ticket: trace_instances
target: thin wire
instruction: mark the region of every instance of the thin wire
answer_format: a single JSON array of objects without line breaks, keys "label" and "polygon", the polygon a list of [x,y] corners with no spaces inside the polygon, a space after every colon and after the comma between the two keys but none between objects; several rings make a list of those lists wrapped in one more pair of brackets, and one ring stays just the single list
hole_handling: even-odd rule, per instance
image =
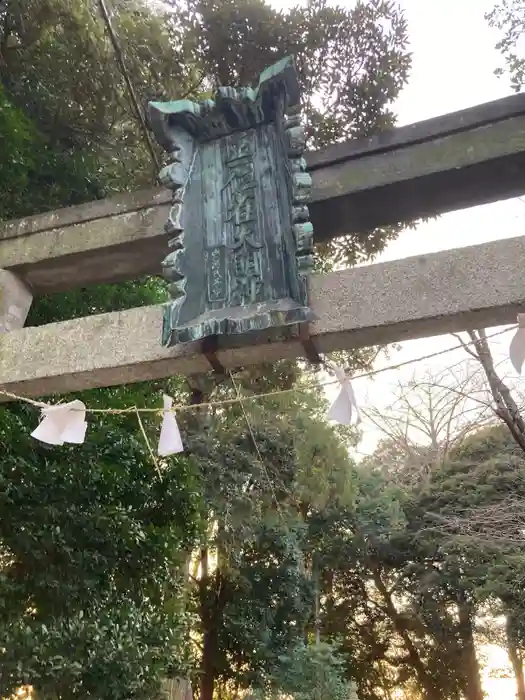
[{"label": "thin wire", "polygon": [[[459,349],[464,349],[465,346],[473,345],[475,341],[466,341],[457,345],[410,360],[409,360],[390,366],[358,375],[353,376],[352,379],[358,379],[373,376],[383,372],[398,369],[408,365],[437,357]],[[503,334],[517,329],[518,325],[517,324],[501,330],[487,336],[488,340]]]},{"label": "thin wire", "polygon": [[149,132],[147,124],[141,109],[133,86],[125,64],[121,48],[116,34],[112,25],[110,15],[104,0],[98,0],[98,5],[115,53],[121,74],[125,82],[130,99],[135,110],[142,127],[147,146],[156,169],[160,170],[161,166],[153,145]]},{"label": "thin wire", "polygon": [[148,450],[160,480],[162,480],[162,475],[159,468],[157,459],[147,436],[140,414],[139,409],[135,406],[135,411],[139,427]]},{"label": "thin wire", "polygon": [[[352,376],[352,381],[360,379],[373,377],[385,372],[399,369],[406,366],[437,357],[474,344],[474,341],[466,341],[457,345],[392,365]],[[339,384],[338,380],[334,379],[326,382],[319,382],[315,384],[263,393],[249,395],[241,397],[243,402],[262,399],[297,392],[304,392],[315,386],[326,387]],[[138,408],[134,406],[121,409],[93,409],[87,408],[85,412],[116,415],[134,413],[155,413],[163,416],[164,409],[158,408]],[[205,407],[218,407],[224,405],[228,405],[239,402],[239,397],[192,404],[176,404],[169,411],[175,412]],[[8,391],[0,390],[0,394],[9,398],[42,408],[48,405],[26,397],[20,396]],[[488,340],[517,329],[517,324],[486,336]]]},{"label": "thin wire", "polygon": [[48,404],[31,399],[27,397],[22,397],[15,394],[11,392],[0,390],[1,395],[14,400],[20,401],[39,408],[47,408]]},{"label": "thin wire", "polygon": [[251,440],[255,448],[259,462],[262,468],[271,491],[274,502],[279,515],[283,521],[283,522],[287,530],[287,524],[282,513],[278,499],[260,450],[250,421],[243,402],[244,398],[241,393],[230,369],[228,373],[235,391],[237,399],[249,432]]},{"label": "thin wire", "polygon": [[198,152],[198,149],[195,145],[187,176],[181,189],[177,194],[181,201],[183,200],[184,196],[192,174],[195,164]]}]

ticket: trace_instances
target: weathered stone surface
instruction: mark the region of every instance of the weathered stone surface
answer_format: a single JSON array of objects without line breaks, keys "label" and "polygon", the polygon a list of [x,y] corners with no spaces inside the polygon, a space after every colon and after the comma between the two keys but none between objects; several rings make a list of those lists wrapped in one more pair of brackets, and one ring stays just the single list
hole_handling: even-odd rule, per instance
[{"label": "weathered stone surface", "polygon": [[171,196],[168,191],[155,188],[122,194],[109,198],[95,201],[80,205],[68,207],[32,216],[0,223],[0,239],[7,239],[64,227],[110,217],[159,206],[170,201]]},{"label": "weathered stone surface", "polygon": [[0,268],[0,332],[7,332],[18,329],[23,327],[29,311],[32,301],[32,295],[26,284],[11,272]]},{"label": "weathered stone surface", "polygon": [[120,214],[111,215],[86,222],[37,231],[29,235],[0,240],[0,264],[14,272],[28,284],[35,295],[84,287],[90,285],[134,279],[146,274],[161,274],[160,263],[169,239],[163,227],[170,206],[165,204]]},{"label": "weathered stone surface", "polygon": [[[525,276],[522,269],[525,256],[525,237],[511,239],[392,262],[363,267],[311,278],[312,308],[318,319],[312,325],[313,338],[321,352],[367,346],[515,322],[517,313],[525,311]],[[0,336],[0,387],[23,395],[34,396],[128,383],[174,375],[190,375],[209,371],[209,364],[194,343],[167,349],[159,344],[157,331],[162,317],[162,306],[142,308],[15,331]],[[227,369],[300,356],[304,353],[296,337],[282,335],[270,343],[254,340],[252,345],[241,347],[247,339],[223,338],[218,357]]]},{"label": "weathered stone surface", "polygon": [[317,230],[321,217],[324,222],[321,235],[330,238],[352,231],[366,231],[375,227],[468,207],[520,195],[525,191],[525,115],[439,137],[433,137],[420,142],[416,141],[390,149],[377,148],[368,152],[359,152],[327,167],[320,164],[319,170],[311,170],[316,207],[312,209],[312,221]]}]

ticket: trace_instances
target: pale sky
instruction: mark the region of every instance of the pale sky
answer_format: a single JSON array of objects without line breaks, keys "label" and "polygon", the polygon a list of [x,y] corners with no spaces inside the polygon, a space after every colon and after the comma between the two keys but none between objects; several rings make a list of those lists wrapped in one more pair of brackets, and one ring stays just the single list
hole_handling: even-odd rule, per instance
[{"label": "pale sky", "polygon": [[[498,33],[490,29],[483,15],[495,4],[490,0],[401,0],[407,19],[413,57],[413,65],[409,82],[395,105],[401,125],[472,106],[511,94],[508,78],[494,77],[494,70],[502,61],[494,47],[498,39]],[[438,219],[403,234],[379,257],[378,261],[391,260],[521,235],[525,228],[525,200],[512,199],[443,215]],[[400,381],[409,380],[415,371],[442,369],[459,362],[466,355],[462,349],[431,360],[380,375],[375,380],[357,380],[354,385],[360,405],[379,407],[388,404],[393,398],[392,387]],[[378,361],[379,366],[401,362],[458,344],[450,335],[435,338],[404,342],[401,350],[393,355],[390,361]],[[368,453],[373,450],[380,433],[364,422],[364,438],[359,452]],[[492,342],[497,362],[505,358],[511,333]],[[511,377],[516,376],[509,363],[501,369]]]}]

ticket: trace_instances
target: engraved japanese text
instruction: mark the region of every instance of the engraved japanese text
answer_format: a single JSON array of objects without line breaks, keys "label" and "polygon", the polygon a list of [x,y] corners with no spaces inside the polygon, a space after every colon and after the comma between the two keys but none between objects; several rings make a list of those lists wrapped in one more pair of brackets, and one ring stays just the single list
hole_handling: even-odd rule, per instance
[{"label": "engraved japanese text", "polygon": [[263,246],[259,234],[255,203],[255,179],[252,144],[249,134],[241,133],[233,136],[227,146],[226,173],[226,180],[223,190],[225,213],[225,223],[228,228],[227,234],[230,248],[233,254],[232,271],[232,303],[240,305],[246,305],[256,303],[261,300],[263,285]]}]

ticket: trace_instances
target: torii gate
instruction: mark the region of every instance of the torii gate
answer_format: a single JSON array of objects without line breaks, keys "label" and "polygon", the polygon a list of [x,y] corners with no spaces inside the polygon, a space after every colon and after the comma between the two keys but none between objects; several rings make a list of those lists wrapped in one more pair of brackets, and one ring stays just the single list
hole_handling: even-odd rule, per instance
[{"label": "torii gate", "polygon": [[[0,224],[0,268],[7,270],[3,283],[0,323],[9,330],[0,336],[0,389],[25,396],[40,396],[153,379],[175,374],[188,375],[209,371],[208,361],[193,343],[164,348],[159,339],[163,308],[149,306],[30,328],[18,328],[16,317],[7,318],[10,304],[22,298],[160,273],[160,264],[166,252],[168,237],[163,228],[169,209],[170,194],[164,189],[151,189]],[[525,192],[525,94],[521,94],[389,131],[371,139],[344,142],[305,156],[314,183],[310,212],[317,241],[326,241],[343,234],[517,196]],[[311,277],[311,306],[318,319],[310,327],[319,352],[354,348],[514,322],[517,312],[525,310],[525,236],[517,238]],[[297,335],[278,340],[247,345],[231,336],[221,346],[217,355],[225,369],[302,356],[305,352]]]}]

